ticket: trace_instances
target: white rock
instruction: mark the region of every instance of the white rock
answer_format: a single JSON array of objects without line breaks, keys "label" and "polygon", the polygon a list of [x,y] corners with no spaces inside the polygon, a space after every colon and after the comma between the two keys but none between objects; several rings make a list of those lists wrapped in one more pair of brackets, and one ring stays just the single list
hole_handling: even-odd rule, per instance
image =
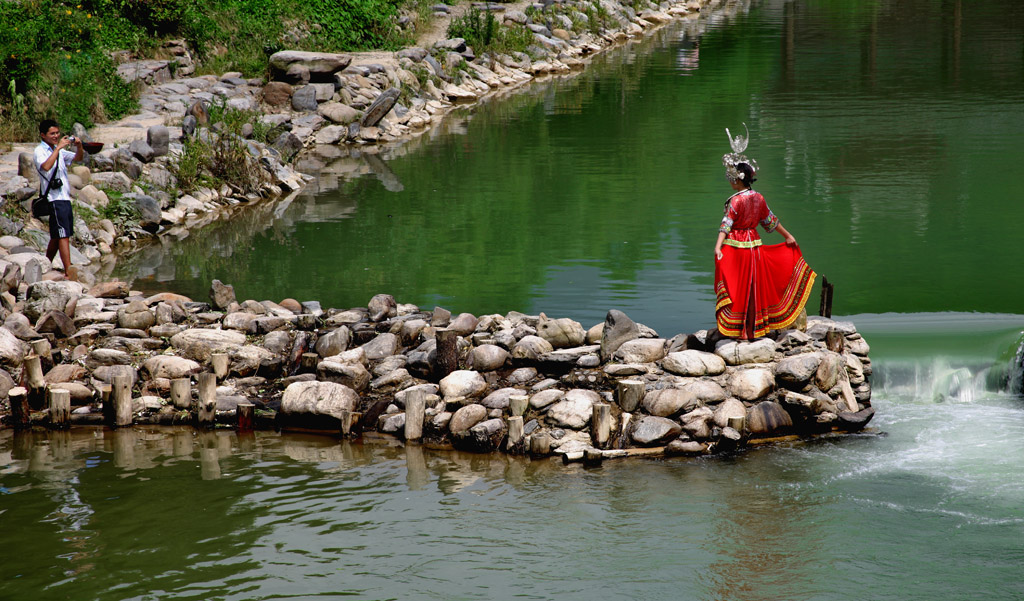
[{"label": "white rock", "polygon": [[766,395],[774,388],[775,382],[774,375],[770,369],[760,368],[752,368],[738,371],[732,375],[729,381],[729,389],[732,395],[744,401],[754,401]]},{"label": "white rock", "polygon": [[481,374],[475,371],[469,370],[456,370],[441,380],[439,384],[439,390],[442,396],[446,399],[450,399],[462,397],[467,398],[477,397],[483,394],[487,387],[486,382]]},{"label": "white rock", "polygon": [[549,408],[547,414],[552,423],[558,426],[576,429],[580,429],[586,426],[591,419],[594,403],[601,402],[600,394],[590,390],[574,389],[567,392],[562,400],[558,401]]},{"label": "white rock", "polygon": [[685,350],[668,354],[663,361],[663,366],[665,370],[681,376],[696,377],[707,375],[717,375],[723,373],[726,367],[725,361],[719,355],[693,350]]}]

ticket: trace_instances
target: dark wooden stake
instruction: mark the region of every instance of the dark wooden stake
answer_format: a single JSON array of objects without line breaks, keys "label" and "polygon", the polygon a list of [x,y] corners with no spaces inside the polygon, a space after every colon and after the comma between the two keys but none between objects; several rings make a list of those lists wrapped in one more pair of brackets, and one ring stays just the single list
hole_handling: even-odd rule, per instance
[{"label": "dark wooden stake", "polygon": [[456,332],[444,328],[435,330],[436,350],[435,379],[439,380],[442,379],[454,371],[458,369],[458,336]]},{"label": "dark wooden stake", "polygon": [[832,306],[834,289],[834,285],[828,282],[827,278],[823,277],[819,315],[830,318],[832,313]]},{"label": "dark wooden stake", "polygon": [[30,408],[28,402],[28,390],[24,387],[14,387],[9,392],[9,400],[11,409],[12,427],[16,430],[22,430],[30,428]]}]

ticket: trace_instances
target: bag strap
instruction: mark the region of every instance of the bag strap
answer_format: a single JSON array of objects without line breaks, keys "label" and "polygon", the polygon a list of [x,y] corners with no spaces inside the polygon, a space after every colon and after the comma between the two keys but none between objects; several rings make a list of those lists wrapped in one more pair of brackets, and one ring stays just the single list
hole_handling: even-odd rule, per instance
[{"label": "bag strap", "polygon": [[58,153],[57,161],[55,161],[54,171],[49,179],[46,191],[42,194],[42,198],[49,202],[48,195],[52,187],[53,181],[57,174],[59,167],[59,162],[61,158]]}]

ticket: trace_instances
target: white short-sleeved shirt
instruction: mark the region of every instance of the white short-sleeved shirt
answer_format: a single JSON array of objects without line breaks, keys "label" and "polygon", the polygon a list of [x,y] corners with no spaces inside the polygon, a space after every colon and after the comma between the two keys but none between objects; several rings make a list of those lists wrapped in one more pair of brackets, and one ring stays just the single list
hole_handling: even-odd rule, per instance
[{"label": "white short-sleeved shirt", "polygon": [[[51,189],[49,193],[49,201],[64,200],[71,201],[70,190],[70,183],[68,177],[67,167],[73,160],[77,153],[62,149],[56,163],[57,175],[63,183],[60,189]],[[41,165],[53,154],[53,148],[45,142],[41,142],[34,150],[34,163],[40,178],[40,195],[45,192],[49,183],[50,177],[54,170],[53,166],[47,171],[42,170]]]}]

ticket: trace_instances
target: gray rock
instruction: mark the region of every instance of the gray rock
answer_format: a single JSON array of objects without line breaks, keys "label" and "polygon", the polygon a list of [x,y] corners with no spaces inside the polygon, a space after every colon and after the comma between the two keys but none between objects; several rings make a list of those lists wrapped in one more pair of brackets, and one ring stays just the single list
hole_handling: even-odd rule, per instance
[{"label": "gray rock", "polygon": [[231,304],[236,302],[233,286],[223,283],[217,279],[212,280],[209,295],[212,306],[218,310],[226,310]]},{"label": "gray rock", "polygon": [[280,409],[281,414],[288,417],[318,415],[327,415],[341,420],[343,411],[354,411],[359,399],[355,391],[343,385],[331,382],[313,382],[294,382],[286,388],[282,397]]},{"label": "gray rock", "polygon": [[134,198],[133,203],[139,215],[139,225],[145,230],[151,233],[155,233],[160,227],[161,215],[161,210],[160,203],[150,196],[146,195],[139,195]]},{"label": "gray rock", "polygon": [[776,378],[780,383],[798,386],[803,386],[815,375],[822,361],[822,354],[817,352],[804,353],[784,358],[775,365],[774,370]]},{"label": "gray rock", "polygon": [[400,342],[397,335],[390,333],[383,333],[361,346],[364,351],[367,359],[373,361],[381,360],[397,353],[400,347]]},{"label": "gray rock", "polygon": [[158,157],[166,155],[169,151],[169,131],[164,125],[153,125],[147,131],[147,142],[152,150],[154,156]]},{"label": "gray rock", "polygon": [[360,122],[362,127],[374,127],[392,110],[400,95],[400,90],[397,88],[390,88],[379,95],[367,109]]},{"label": "gray rock", "polygon": [[538,375],[536,368],[530,367],[522,367],[524,368],[519,368],[510,373],[506,380],[511,384],[524,384],[536,378]]},{"label": "gray rock", "polygon": [[182,121],[182,138],[185,139],[191,138],[194,134],[198,126],[197,119],[192,115],[186,115]]},{"label": "gray rock", "polygon": [[640,337],[640,330],[636,323],[623,312],[613,309],[608,312],[601,334],[601,357],[605,360],[609,360],[623,343]]},{"label": "gray rock", "polygon": [[142,302],[137,301],[121,307],[117,311],[117,319],[119,327],[124,328],[140,330],[146,330],[156,324],[156,318],[153,312]]},{"label": "gray rock", "polygon": [[652,415],[662,417],[667,417],[691,411],[700,405],[700,401],[692,391],[679,388],[667,388],[648,392],[643,398],[642,405],[645,410]]},{"label": "gray rock", "polygon": [[482,453],[491,452],[497,449],[506,432],[505,421],[499,418],[495,418],[478,423],[454,438],[456,447],[462,450]]},{"label": "gray rock", "polygon": [[451,418],[449,425],[450,432],[454,435],[458,435],[468,430],[486,418],[487,414],[487,408],[479,404],[469,404],[457,410]]},{"label": "gray rock", "polygon": [[338,71],[345,69],[351,62],[351,56],[335,53],[297,51],[293,50],[286,50],[275,53],[268,59],[272,68],[279,72],[285,72],[292,64],[300,64],[307,68],[312,76],[316,77],[329,76]]},{"label": "gray rock", "polygon": [[186,377],[198,373],[202,370],[202,366],[198,363],[187,359],[170,355],[158,355],[150,358],[145,361],[142,366],[142,370],[148,374],[149,379],[162,378],[167,378],[172,379]]},{"label": "gray rock", "polygon": [[721,428],[725,428],[728,424],[729,418],[745,418],[747,410],[745,405],[737,399],[729,398],[717,406],[713,415],[713,421],[715,425]]},{"label": "gray rock", "polygon": [[488,344],[484,344],[471,350],[467,359],[467,367],[479,371],[493,371],[502,367],[510,357],[508,351],[497,346]]},{"label": "gray rock", "polygon": [[668,372],[687,377],[698,377],[708,375],[717,375],[723,373],[726,367],[724,359],[717,355],[695,350],[685,350],[668,354],[663,361],[663,367]]},{"label": "gray rock", "polygon": [[585,342],[586,332],[580,323],[568,318],[549,319],[541,313],[541,319],[538,328],[538,336],[544,339],[554,348],[568,348],[581,346]]},{"label": "gray rock", "polygon": [[814,383],[820,390],[827,391],[831,389],[838,383],[841,371],[844,367],[845,363],[841,355],[830,351],[823,351],[820,362],[814,376]]},{"label": "gray rock", "polygon": [[282,77],[285,81],[296,85],[303,84],[308,84],[311,79],[311,74],[309,68],[301,64],[293,64],[287,68]]},{"label": "gray rock", "polygon": [[320,115],[335,123],[346,125],[359,119],[362,114],[359,110],[338,102],[328,102],[319,106],[317,110]]},{"label": "gray rock", "polygon": [[360,392],[364,391],[368,388],[371,378],[370,372],[359,362],[346,362],[329,359],[319,363],[317,367],[317,374],[319,379],[342,384]]},{"label": "gray rock", "polygon": [[729,379],[729,389],[732,395],[742,400],[749,401],[757,400],[765,396],[774,388],[775,382],[773,373],[770,369],[762,368],[752,368],[735,372]]},{"label": "gray rock", "polygon": [[140,140],[135,140],[129,144],[129,151],[132,155],[134,157],[143,163],[151,163],[155,156],[155,151],[146,141]]},{"label": "gray rock", "polygon": [[650,363],[660,360],[665,357],[666,349],[666,340],[658,338],[642,338],[624,342],[614,353],[615,358],[625,363]]},{"label": "gray rock", "polygon": [[396,58],[409,58],[415,62],[420,62],[427,56],[429,52],[427,49],[419,47],[410,47],[396,52]]},{"label": "gray rock", "polygon": [[0,327],[0,365],[7,367],[17,367],[21,365],[30,348],[27,344],[18,339],[12,332],[5,327]]},{"label": "gray rock", "polygon": [[530,407],[536,410],[541,410],[563,399],[565,395],[563,391],[555,389],[548,389],[537,392],[531,396],[529,401]]},{"label": "gray rock", "polygon": [[548,417],[554,425],[578,430],[586,426],[591,419],[594,403],[602,402],[601,396],[592,390],[574,389],[567,392],[563,398],[549,407],[547,413]]},{"label": "gray rock", "polygon": [[171,345],[178,350],[180,355],[202,363],[209,361],[211,353],[227,352],[234,348],[245,344],[246,338],[245,334],[235,331],[197,328],[183,331],[171,337]]},{"label": "gray rock", "polygon": [[792,427],[792,420],[788,412],[777,402],[765,401],[754,406],[747,411],[746,422],[747,430],[753,434],[760,434],[781,433]]},{"label": "gray rock", "polygon": [[92,173],[90,177],[90,183],[94,186],[100,189],[111,190],[123,193],[128,193],[131,189],[132,182],[130,178],[125,174],[119,171]]},{"label": "gray rock", "polygon": [[467,370],[456,370],[441,380],[439,384],[439,391],[446,401],[453,399],[464,398],[474,398],[483,395],[487,388],[487,384],[482,375],[475,371]]},{"label": "gray rock", "polygon": [[720,340],[715,347],[715,353],[724,359],[728,365],[740,365],[752,363],[767,363],[774,360],[776,349],[776,343],[769,338],[765,338],[750,342],[741,342],[730,339]]},{"label": "gray rock", "polygon": [[371,321],[379,322],[387,318],[395,317],[397,314],[397,304],[393,296],[386,294],[377,294],[369,302],[367,307]]},{"label": "gray rock", "polygon": [[331,357],[339,354],[347,350],[351,337],[349,328],[345,326],[341,326],[324,336],[320,337],[315,346],[316,351],[319,356],[323,358]]},{"label": "gray rock", "polygon": [[308,84],[296,89],[292,95],[291,102],[293,110],[303,112],[317,111],[318,105],[315,87]]},{"label": "gray rock", "polygon": [[668,418],[655,416],[644,416],[635,422],[629,437],[637,444],[643,446],[653,446],[664,444],[678,436],[682,431],[682,425]]},{"label": "gray rock", "polygon": [[39,281],[28,285],[25,304],[22,311],[29,320],[36,321],[44,314],[50,311],[64,311],[70,301],[78,299],[83,293],[84,287],[77,282],[63,281]]},{"label": "gray rock", "polygon": [[509,406],[509,397],[513,395],[525,395],[525,391],[514,388],[501,388],[487,395],[481,402],[483,406],[489,409],[507,409]]},{"label": "gray rock", "polygon": [[248,377],[258,373],[262,375],[275,376],[280,370],[282,363],[282,358],[262,347],[251,345],[245,345],[240,347],[234,348],[229,351],[230,365],[230,372],[240,377]]},{"label": "gray rock", "polygon": [[479,320],[473,315],[469,313],[461,313],[448,324],[447,329],[454,332],[460,336],[466,336],[474,332],[479,322]]}]

